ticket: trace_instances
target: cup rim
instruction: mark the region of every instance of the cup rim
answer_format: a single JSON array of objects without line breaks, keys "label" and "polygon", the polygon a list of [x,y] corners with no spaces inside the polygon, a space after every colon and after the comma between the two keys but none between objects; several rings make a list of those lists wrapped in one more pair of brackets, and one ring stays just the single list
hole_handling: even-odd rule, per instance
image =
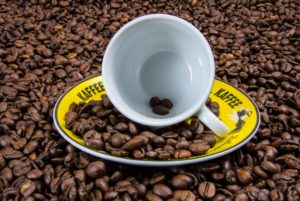
[{"label": "cup rim", "polygon": [[[183,121],[187,119],[199,111],[200,109],[205,103],[209,95],[213,85],[215,72],[215,64],[213,54],[211,49],[206,39],[199,30],[190,23],[178,17],[172,15],[164,14],[149,14],[137,18],[129,22],[119,29],[116,33],[112,38],[107,47],[103,58],[102,73],[104,86],[106,90],[108,96],[114,106],[124,115],[128,118],[134,121],[143,125],[160,127],[175,124]],[[112,48],[115,44],[120,36],[122,34],[128,29],[133,26],[144,21],[153,20],[169,20],[183,25],[199,37],[205,47],[208,51],[208,58],[211,70],[210,78],[208,79],[208,83],[206,85],[207,90],[203,92],[202,97],[193,105],[189,109],[182,113],[172,117],[160,118],[156,118],[148,117],[135,111],[123,101],[121,96],[118,92],[114,84],[111,80],[109,75],[110,73],[110,65],[109,61],[110,53]]]}]

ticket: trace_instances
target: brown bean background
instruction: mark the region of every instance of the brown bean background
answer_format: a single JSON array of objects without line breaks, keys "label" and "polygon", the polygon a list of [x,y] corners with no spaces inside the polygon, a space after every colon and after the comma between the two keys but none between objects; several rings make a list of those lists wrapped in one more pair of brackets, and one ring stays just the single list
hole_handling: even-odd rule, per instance
[{"label": "brown bean background", "polygon": [[[295,201],[300,200],[300,156],[299,152],[300,124],[300,6],[299,0],[244,0],[136,1],[51,0],[28,0],[12,1],[0,0],[0,200],[52,200],[120,200],[124,201],[137,200],[157,201],[161,200],[178,201],[222,200],[248,201],[278,201],[282,200]],[[113,35],[123,24],[137,17],[150,13],[168,13],[181,17],[195,25],[207,38],[212,48],[216,63],[216,76],[246,91],[257,102],[262,118],[261,126],[255,137],[243,148],[225,157],[212,161],[185,167],[175,167],[164,169],[131,167],[102,161],[82,153],[66,143],[55,130],[52,119],[52,112],[55,102],[65,89],[82,79],[101,72],[101,63],[106,46]]]}]

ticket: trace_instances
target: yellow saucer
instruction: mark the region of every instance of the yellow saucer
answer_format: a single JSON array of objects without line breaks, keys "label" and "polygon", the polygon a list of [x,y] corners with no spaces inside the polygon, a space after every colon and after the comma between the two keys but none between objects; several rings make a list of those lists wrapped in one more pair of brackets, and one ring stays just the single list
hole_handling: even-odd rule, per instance
[{"label": "yellow saucer", "polygon": [[213,87],[209,97],[213,101],[218,103],[220,107],[220,113],[219,118],[230,128],[231,132],[223,139],[216,137],[216,144],[203,155],[190,157],[185,159],[155,160],[139,160],[131,158],[123,158],[114,156],[105,152],[92,149],[84,145],[82,138],[76,135],[66,128],[65,115],[68,110],[71,103],[87,102],[91,100],[99,100],[101,94],[105,93],[101,75],[98,75],[84,80],[78,83],[66,91],[59,99],[56,104],[53,112],[54,122],[57,130],[62,136],[66,140],[74,146],[83,151],[100,158],[116,162],[134,165],[153,166],[164,166],[183,165],[201,162],[213,159],[227,154],[239,148],[249,141],[255,134],[258,129],[260,122],[260,113],[254,101],[242,91],[222,81],[215,79]]}]

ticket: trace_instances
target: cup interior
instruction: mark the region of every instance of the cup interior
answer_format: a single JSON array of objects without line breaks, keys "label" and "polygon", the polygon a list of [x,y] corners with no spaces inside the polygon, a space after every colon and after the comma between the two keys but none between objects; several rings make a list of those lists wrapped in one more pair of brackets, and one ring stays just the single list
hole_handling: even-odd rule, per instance
[{"label": "cup interior", "polygon": [[[103,77],[106,90],[113,103],[124,115],[137,122],[152,126],[176,123],[190,116],[198,110],[207,98],[211,89],[214,77],[214,62],[210,47],[205,39],[199,31],[189,23],[177,17],[166,15],[151,15],[136,19],[123,27],[113,38],[108,47],[104,56],[103,71]],[[164,116],[154,114],[149,104],[149,99],[154,96],[162,98],[168,98],[172,100],[174,105],[169,114]]]}]

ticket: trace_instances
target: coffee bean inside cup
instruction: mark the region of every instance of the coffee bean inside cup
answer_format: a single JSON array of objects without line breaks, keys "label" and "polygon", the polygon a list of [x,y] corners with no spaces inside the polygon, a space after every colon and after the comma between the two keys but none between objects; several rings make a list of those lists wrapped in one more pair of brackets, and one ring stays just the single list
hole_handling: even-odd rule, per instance
[{"label": "coffee bean inside cup", "polygon": [[173,102],[169,99],[167,98],[161,99],[155,96],[150,99],[149,103],[152,108],[153,113],[160,115],[165,115],[169,114],[169,113],[173,106]]}]

